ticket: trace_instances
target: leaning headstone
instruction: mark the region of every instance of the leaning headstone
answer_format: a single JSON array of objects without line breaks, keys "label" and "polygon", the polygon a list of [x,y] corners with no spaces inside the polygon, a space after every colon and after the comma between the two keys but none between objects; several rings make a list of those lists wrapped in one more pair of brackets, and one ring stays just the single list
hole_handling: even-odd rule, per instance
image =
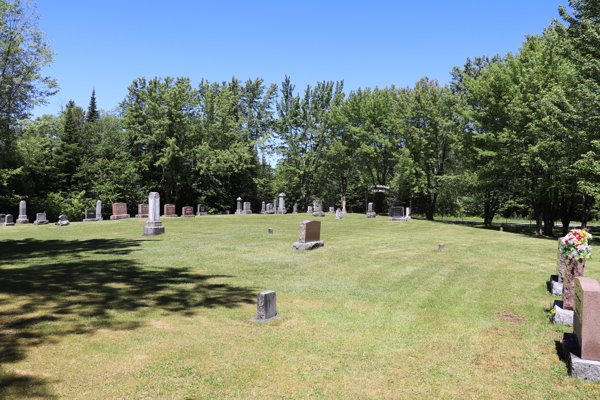
[{"label": "leaning headstone", "polygon": [[243,201],[241,197],[236,198],[237,206],[235,214],[242,214],[242,201]]},{"label": "leaning headstone", "polygon": [[411,219],[406,217],[404,207],[394,206],[390,208],[388,221],[409,221],[407,220]]},{"label": "leaning headstone", "polygon": [[46,213],[44,212],[42,213],[37,213],[36,216],[36,220],[34,221],[34,225],[39,225],[48,224],[49,222],[47,219]]},{"label": "leaning headstone", "polygon": [[112,220],[125,219],[130,218],[130,216],[127,212],[127,204],[125,203],[115,203],[113,204],[112,205],[112,214],[110,218]]},{"label": "leaning headstone", "polygon": [[243,209],[241,213],[242,214],[252,214],[251,207],[251,203],[249,202],[244,202],[243,205]]},{"label": "leaning headstone", "polygon": [[207,216],[208,214],[208,213],[205,208],[205,205],[203,204],[198,204],[197,206],[197,210],[196,215],[199,216]]},{"label": "leaning headstone", "polygon": [[135,218],[147,218],[149,213],[149,205],[147,204],[138,204],[138,214],[135,215]]},{"label": "leaning headstone", "polygon": [[286,214],[285,204],[285,200],[284,199],[285,195],[282,191],[279,195],[279,204],[277,212],[277,214]]},{"label": "leaning headstone", "polygon": [[371,201],[369,204],[368,202],[368,206],[367,217],[370,218],[376,218],[376,214],[373,210],[373,204]]},{"label": "leaning headstone", "polygon": [[149,192],[148,202],[149,208],[148,221],[144,228],[144,236],[151,236],[163,234],[165,233],[165,229],[160,220],[160,197],[158,192]]},{"label": "leaning headstone", "polygon": [[294,203],[293,208],[293,214],[297,214],[298,212],[298,207],[297,203]]},{"label": "leaning headstone", "polygon": [[186,206],[182,208],[182,213],[181,217],[195,217],[194,211],[193,207],[189,206]]},{"label": "leaning headstone", "polygon": [[282,316],[276,312],[276,292],[272,290],[267,291],[263,291],[257,295],[257,310],[255,318],[250,319],[250,321],[261,322],[267,322]]},{"label": "leaning headstone", "polygon": [[305,220],[300,223],[299,241],[294,243],[293,244],[293,250],[310,250],[318,248],[324,246],[324,241],[320,240],[320,231],[321,223],[318,221]]},{"label": "leaning headstone", "polygon": [[25,224],[29,223],[29,221],[27,217],[26,206],[26,201],[22,200],[21,200],[19,204],[19,215],[17,220],[16,221],[17,224]]},{"label": "leaning headstone", "polygon": [[[595,381],[600,380],[600,286],[595,279],[582,277],[576,279],[575,285],[574,330],[574,335],[565,334],[565,340],[561,342],[566,342],[567,347],[569,370],[570,374],[583,380]],[[574,336],[576,340],[569,340]]]},{"label": "leaning headstone", "polygon": [[164,212],[163,217],[178,217],[177,213],[176,212],[176,205],[174,204],[165,204],[164,207]]},{"label": "leaning headstone", "polygon": [[60,226],[68,226],[70,223],[67,216],[63,214],[59,216],[58,220],[55,224],[55,225]]},{"label": "leaning headstone", "polygon": [[340,209],[338,208],[336,211],[336,219],[343,219],[343,217]]},{"label": "leaning headstone", "polygon": [[264,201],[262,201],[261,209],[260,214],[265,214],[266,212],[266,205]]},{"label": "leaning headstone", "polygon": [[4,226],[13,226],[15,225],[13,217],[11,214],[6,214],[5,217],[4,222],[1,224]]}]

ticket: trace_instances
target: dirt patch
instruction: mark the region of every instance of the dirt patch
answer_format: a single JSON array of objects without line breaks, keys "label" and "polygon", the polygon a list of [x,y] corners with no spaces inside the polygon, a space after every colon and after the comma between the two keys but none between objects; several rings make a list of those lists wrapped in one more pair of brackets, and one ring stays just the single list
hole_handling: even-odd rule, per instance
[{"label": "dirt patch", "polygon": [[523,317],[513,315],[509,314],[501,314],[499,318],[503,321],[515,323],[519,324],[523,324],[525,322],[525,318]]}]

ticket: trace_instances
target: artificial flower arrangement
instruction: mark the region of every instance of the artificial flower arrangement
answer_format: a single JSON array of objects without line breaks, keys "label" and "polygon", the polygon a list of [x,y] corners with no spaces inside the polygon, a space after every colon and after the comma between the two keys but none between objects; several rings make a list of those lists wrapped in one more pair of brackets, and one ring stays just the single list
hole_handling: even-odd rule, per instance
[{"label": "artificial flower arrangement", "polygon": [[560,252],[561,256],[565,256],[573,255],[579,260],[590,259],[592,255],[592,246],[588,244],[592,237],[587,228],[583,229],[572,229],[565,237],[561,238],[561,245]]}]

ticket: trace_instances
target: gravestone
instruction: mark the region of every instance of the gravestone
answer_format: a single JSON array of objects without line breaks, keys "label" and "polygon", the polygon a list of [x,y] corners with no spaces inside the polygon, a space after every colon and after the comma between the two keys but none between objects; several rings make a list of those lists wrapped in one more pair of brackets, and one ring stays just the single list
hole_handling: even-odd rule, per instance
[{"label": "gravestone", "polygon": [[277,212],[277,214],[286,214],[285,204],[285,200],[284,199],[285,195],[282,191],[279,195],[279,206]]},{"label": "gravestone", "polygon": [[261,322],[267,322],[282,316],[276,312],[276,292],[272,290],[268,291],[263,291],[257,295],[257,310],[255,318],[250,319],[250,321]]},{"label": "gravestone", "polygon": [[325,213],[322,210],[322,203],[320,200],[316,200],[314,201],[313,202],[313,210],[314,210],[312,214],[313,217],[325,217]]},{"label": "gravestone", "polygon": [[37,213],[36,216],[36,220],[34,221],[34,225],[39,225],[48,224],[49,222],[47,219],[46,213],[44,212],[42,213]]},{"label": "gravestone", "polygon": [[277,200],[274,200],[273,203],[273,210],[276,215],[278,210],[277,204]]},{"label": "gravestone", "polygon": [[266,214],[274,214],[273,207],[274,206],[270,203],[267,203],[266,206]]},{"label": "gravestone", "polygon": [[242,214],[252,214],[251,207],[251,203],[249,202],[244,202],[243,205],[243,209],[241,213]]},{"label": "gravestone", "polygon": [[376,218],[376,214],[373,210],[373,203],[371,202],[369,203],[368,204],[367,217],[370,218]]},{"label": "gravestone", "polygon": [[264,201],[262,201],[261,210],[260,214],[265,214],[266,212],[266,205]]},{"label": "gravestone", "polygon": [[268,233],[269,235],[273,235],[273,228],[268,228]]},{"label": "gravestone", "polygon": [[305,220],[300,223],[299,240],[298,242],[293,243],[293,250],[310,250],[318,248],[324,246],[324,241],[320,240],[320,231],[321,223],[318,221]]},{"label": "gravestone", "polygon": [[297,203],[294,203],[293,208],[293,214],[297,214],[298,212],[298,207]]},{"label": "gravestone", "polygon": [[176,205],[174,204],[165,204],[164,207],[164,212],[163,217],[178,217],[178,215],[176,213]]},{"label": "gravestone", "polygon": [[0,225],[3,225],[5,222],[5,218],[6,214],[1,213],[0,216]]},{"label": "gravestone", "polygon": [[582,359],[600,361],[600,286],[596,279],[580,277],[575,280],[575,289],[574,326],[574,332],[577,337],[580,351],[580,356]]},{"label": "gravestone", "polygon": [[329,207],[329,212],[327,213],[334,214],[335,212],[335,208],[333,207]]},{"label": "gravestone", "polygon": [[405,216],[406,220],[410,220],[411,218],[411,210],[408,206],[405,210]]},{"label": "gravestone", "polygon": [[394,206],[389,208],[389,216],[388,221],[407,221],[409,218],[406,217],[404,207]]},{"label": "gravestone", "polygon": [[59,216],[58,220],[55,224],[55,225],[60,226],[68,226],[70,223],[67,216],[63,214]]},{"label": "gravestone", "polygon": [[82,220],[85,222],[100,221],[103,219],[101,215],[101,201],[97,201],[96,204],[96,208],[94,209],[87,209],[85,212],[85,218]]},{"label": "gravestone", "polygon": [[189,206],[186,206],[182,208],[182,213],[181,217],[195,217],[194,211],[193,207]]},{"label": "gravestone", "polygon": [[149,205],[147,204],[138,204],[138,214],[135,215],[135,218],[147,218],[149,213]]},{"label": "gravestone", "polygon": [[336,219],[343,219],[342,213],[340,209],[338,208],[336,211]]},{"label": "gravestone", "polygon": [[127,204],[125,203],[116,203],[112,204],[112,214],[110,218],[111,220],[115,220],[124,219],[130,218],[130,216],[127,212]]},{"label": "gravestone", "polygon": [[28,217],[27,219],[26,205],[26,201],[22,200],[21,200],[19,204],[19,215],[17,220],[16,221],[17,224],[28,224],[29,222]]},{"label": "gravestone", "polygon": [[307,213],[312,213],[313,211],[313,206],[308,206],[308,210]]},{"label": "gravestone", "polygon": [[148,221],[144,228],[143,236],[151,236],[163,234],[165,233],[165,229],[160,220],[160,197],[158,192],[149,192],[148,202],[149,208]]},{"label": "gravestone", "polygon": [[4,220],[5,221],[1,224],[4,226],[13,226],[15,225],[13,217],[11,214],[6,214]]},{"label": "gravestone", "polygon": [[102,213],[102,203],[99,199],[96,203],[96,219],[97,221],[101,221],[103,220]]},{"label": "gravestone", "polygon": [[96,221],[96,210],[94,209],[87,209],[86,208],[84,221]]},{"label": "gravestone", "polygon": [[585,259],[578,260],[576,256],[570,255],[566,257],[565,275],[565,279],[563,283],[563,308],[566,310],[573,310],[574,303],[574,299],[575,279],[579,278],[584,276]]},{"label": "gravestone", "polygon": [[237,206],[235,214],[242,214],[242,201],[243,201],[241,197],[236,198]]},{"label": "gravestone", "polygon": [[443,252],[445,249],[445,245],[444,243],[440,243],[439,246],[438,250],[441,252]]},{"label": "gravestone", "polygon": [[207,212],[204,204],[198,204],[197,206],[197,210],[196,215],[199,216],[207,216],[208,214],[208,212]]}]

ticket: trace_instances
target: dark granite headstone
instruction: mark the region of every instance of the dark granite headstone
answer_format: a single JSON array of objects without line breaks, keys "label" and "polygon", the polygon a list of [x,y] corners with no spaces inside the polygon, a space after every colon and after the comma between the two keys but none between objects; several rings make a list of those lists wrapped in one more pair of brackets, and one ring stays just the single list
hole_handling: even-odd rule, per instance
[{"label": "dark granite headstone", "polygon": [[186,206],[182,208],[182,213],[181,217],[195,217],[194,211],[193,207],[189,206]]},{"label": "dark granite headstone", "polygon": [[96,217],[96,210],[94,209],[87,209],[85,212],[85,218],[88,219],[95,219]]}]

